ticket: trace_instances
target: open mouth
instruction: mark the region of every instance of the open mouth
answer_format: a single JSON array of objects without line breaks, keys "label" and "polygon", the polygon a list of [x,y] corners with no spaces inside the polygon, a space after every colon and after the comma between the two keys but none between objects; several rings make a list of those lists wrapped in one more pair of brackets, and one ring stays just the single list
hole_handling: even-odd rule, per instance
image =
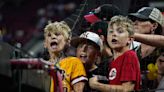
[{"label": "open mouth", "polygon": [[164,62],[164,60],[160,59],[159,60],[160,62]]},{"label": "open mouth", "polygon": [[84,55],[80,55],[80,58],[86,58],[88,56]]},{"label": "open mouth", "polygon": [[117,43],[117,40],[116,39],[112,39],[111,43],[112,42],[113,43]]},{"label": "open mouth", "polygon": [[81,59],[83,63],[85,63],[87,59],[87,55],[80,55],[80,59]]},{"label": "open mouth", "polygon": [[53,48],[56,48],[57,46],[57,42],[51,42],[50,46]]}]

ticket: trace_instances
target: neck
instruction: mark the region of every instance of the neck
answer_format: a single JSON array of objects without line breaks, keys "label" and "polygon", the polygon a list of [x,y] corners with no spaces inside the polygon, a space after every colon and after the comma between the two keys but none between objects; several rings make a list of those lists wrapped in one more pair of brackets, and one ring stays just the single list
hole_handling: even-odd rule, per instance
[{"label": "neck", "polygon": [[128,46],[125,47],[116,49],[113,49],[114,60],[115,59],[117,58],[127,51],[130,50]]},{"label": "neck", "polygon": [[64,56],[63,53],[59,52],[61,53],[50,53],[50,62],[56,63],[60,61]]}]

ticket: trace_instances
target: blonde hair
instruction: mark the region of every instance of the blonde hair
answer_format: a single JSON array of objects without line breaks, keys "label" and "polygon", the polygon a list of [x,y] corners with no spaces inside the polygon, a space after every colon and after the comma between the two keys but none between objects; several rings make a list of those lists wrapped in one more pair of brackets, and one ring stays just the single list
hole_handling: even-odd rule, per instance
[{"label": "blonde hair", "polygon": [[69,26],[63,21],[59,22],[55,21],[55,22],[52,23],[51,21],[44,29],[45,37],[46,35],[46,33],[53,32],[58,32],[62,33],[65,38],[67,39],[71,39],[72,34],[71,36],[71,30]]},{"label": "blonde hair", "polygon": [[114,25],[112,24],[120,25],[118,26],[125,27],[128,32],[130,36],[134,34],[134,30],[133,32],[134,28],[133,22],[129,19],[129,18],[119,15],[120,16],[116,16],[112,17],[110,22],[109,23],[109,27],[112,26]]}]

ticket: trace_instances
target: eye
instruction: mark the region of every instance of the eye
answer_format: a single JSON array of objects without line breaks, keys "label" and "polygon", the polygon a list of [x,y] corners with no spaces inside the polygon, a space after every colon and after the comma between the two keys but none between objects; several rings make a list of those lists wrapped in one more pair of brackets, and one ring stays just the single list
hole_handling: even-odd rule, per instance
[{"label": "eye", "polygon": [[88,45],[87,47],[90,51],[90,49],[94,49],[96,47],[93,45]]},{"label": "eye", "polygon": [[60,34],[62,33],[58,32],[53,33],[57,36],[62,35]]},{"label": "eye", "polygon": [[84,43],[82,43],[78,45],[77,48],[79,48],[83,47]]},{"label": "eye", "polygon": [[113,33],[113,30],[109,30],[108,33]]},{"label": "eye", "polygon": [[123,33],[125,31],[122,29],[118,29],[117,32],[119,33]]},{"label": "eye", "polygon": [[50,37],[51,35],[51,33],[48,33],[47,36]]}]

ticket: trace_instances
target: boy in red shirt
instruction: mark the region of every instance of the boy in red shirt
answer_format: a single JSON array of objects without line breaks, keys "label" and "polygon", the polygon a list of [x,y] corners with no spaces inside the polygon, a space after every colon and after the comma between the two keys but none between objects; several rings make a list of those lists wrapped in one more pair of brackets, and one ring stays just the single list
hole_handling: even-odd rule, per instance
[{"label": "boy in red shirt", "polygon": [[141,77],[140,72],[140,67],[138,59],[136,53],[132,50],[130,50],[129,46],[133,39],[133,25],[132,21],[125,17],[121,16],[114,16],[113,18],[112,16],[110,23],[109,21],[108,30],[107,41],[110,47],[112,48],[113,52],[113,60],[110,65],[109,68],[109,85],[100,83],[97,81],[97,77],[90,78],[89,82],[91,87],[91,88],[99,90],[103,92],[127,92],[135,90],[139,90],[140,88]]}]

